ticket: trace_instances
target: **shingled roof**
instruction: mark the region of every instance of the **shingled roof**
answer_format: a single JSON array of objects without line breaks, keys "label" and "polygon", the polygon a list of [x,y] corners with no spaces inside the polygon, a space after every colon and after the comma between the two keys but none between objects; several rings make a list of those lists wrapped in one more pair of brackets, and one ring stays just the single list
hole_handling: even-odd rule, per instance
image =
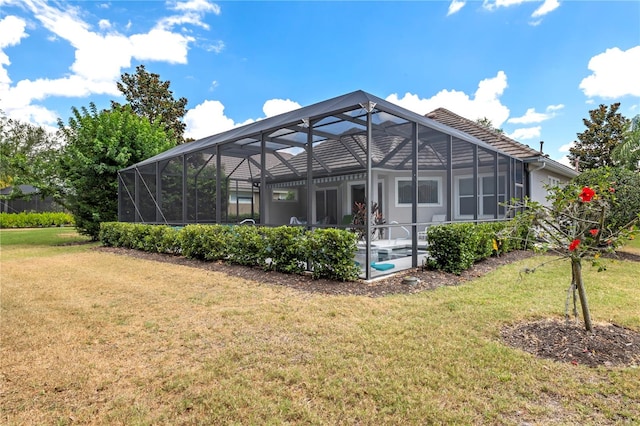
[{"label": "shingled roof", "polygon": [[439,108],[425,115],[425,116],[453,128],[466,133],[491,145],[500,150],[520,159],[524,159],[542,155],[539,151],[508,137],[502,133],[490,129],[478,123],[456,114],[444,108]]}]

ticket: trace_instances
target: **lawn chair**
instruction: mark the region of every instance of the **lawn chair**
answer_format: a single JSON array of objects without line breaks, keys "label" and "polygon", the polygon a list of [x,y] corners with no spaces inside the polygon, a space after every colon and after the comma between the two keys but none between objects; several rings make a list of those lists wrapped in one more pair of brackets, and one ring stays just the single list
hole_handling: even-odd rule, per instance
[{"label": "lawn chair", "polygon": [[426,226],[425,227],[424,231],[419,231],[418,234],[418,239],[425,240],[427,240],[427,231],[430,226],[434,224],[444,223],[446,220],[446,214],[437,214],[432,216],[432,219],[430,224]]}]

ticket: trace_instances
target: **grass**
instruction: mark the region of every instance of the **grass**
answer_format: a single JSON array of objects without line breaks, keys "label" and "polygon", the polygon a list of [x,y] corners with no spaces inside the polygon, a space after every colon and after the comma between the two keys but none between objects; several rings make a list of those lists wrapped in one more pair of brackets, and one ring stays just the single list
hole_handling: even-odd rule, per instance
[{"label": "grass", "polygon": [[640,236],[639,236],[634,239],[629,241],[625,246],[623,250],[628,252],[640,255]]},{"label": "grass", "polygon": [[[533,268],[544,259],[539,257],[513,264],[464,285],[419,294],[378,298],[314,295],[226,276],[220,273],[97,252],[82,246],[33,247],[29,255],[38,261],[25,261],[23,245],[6,245],[3,230],[0,313],[0,423],[7,424],[371,424],[631,424],[640,422],[640,372],[639,368],[597,369],[542,360],[500,343],[501,327],[521,320],[562,315],[570,268],[564,262],[554,262],[528,275],[520,274],[524,267]],[[616,261],[603,274],[584,268],[594,320],[640,329],[638,263]]]}]

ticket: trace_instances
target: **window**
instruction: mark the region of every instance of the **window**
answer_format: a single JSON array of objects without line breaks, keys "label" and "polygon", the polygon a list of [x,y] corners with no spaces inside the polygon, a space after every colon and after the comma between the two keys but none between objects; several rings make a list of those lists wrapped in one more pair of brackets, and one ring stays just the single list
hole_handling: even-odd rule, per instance
[{"label": "window", "polygon": [[297,189],[273,189],[272,194],[272,201],[297,201],[298,193]]},{"label": "window", "polygon": [[[493,175],[478,175],[478,218],[494,218],[498,208],[498,217],[505,215],[505,207],[497,204],[506,202],[506,179],[505,175],[498,175],[498,192],[496,201],[495,184],[495,180]],[[473,176],[460,176],[455,178],[456,186],[456,209],[455,214],[456,218],[473,218],[476,210],[476,200],[474,197],[474,181]]]},{"label": "window", "polygon": [[236,202],[239,204],[251,204],[252,200],[252,196],[251,193],[245,193],[242,192],[238,193],[230,193],[229,196],[229,202],[235,204]]},{"label": "window", "polygon": [[[441,192],[442,188],[441,182],[441,178],[420,178],[418,181],[418,205],[423,206],[437,206],[441,205],[442,196]],[[412,180],[408,178],[396,178],[396,206],[411,206],[413,201]]]}]

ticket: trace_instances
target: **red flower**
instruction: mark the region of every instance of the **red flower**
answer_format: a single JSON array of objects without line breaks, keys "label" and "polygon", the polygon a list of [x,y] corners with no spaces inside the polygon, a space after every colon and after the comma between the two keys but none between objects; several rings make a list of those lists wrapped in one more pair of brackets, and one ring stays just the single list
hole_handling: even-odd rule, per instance
[{"label": "red flower", "polygon": [[576,239],[572,241],[569,246],[569,251],[573,251],[579,246],[580,242],[580,240],[578,239]]},{"label": "red flower", "polygon": [[582,191],[579,196],[580,199],[584,202],[588,202],[592,200],[595,195],[595,191],[592,189],[588,187],[583,187]]},{"label": "red flower", "polygon": [[597,229],[593,229],[589,230],[589,231],[592,236],[596,236],[598,234],[599,230]]},{"label": "red flower", "polygon": [[615,193],[615,188],[611,187],[609,189],[610,194],[611,193]]}]

